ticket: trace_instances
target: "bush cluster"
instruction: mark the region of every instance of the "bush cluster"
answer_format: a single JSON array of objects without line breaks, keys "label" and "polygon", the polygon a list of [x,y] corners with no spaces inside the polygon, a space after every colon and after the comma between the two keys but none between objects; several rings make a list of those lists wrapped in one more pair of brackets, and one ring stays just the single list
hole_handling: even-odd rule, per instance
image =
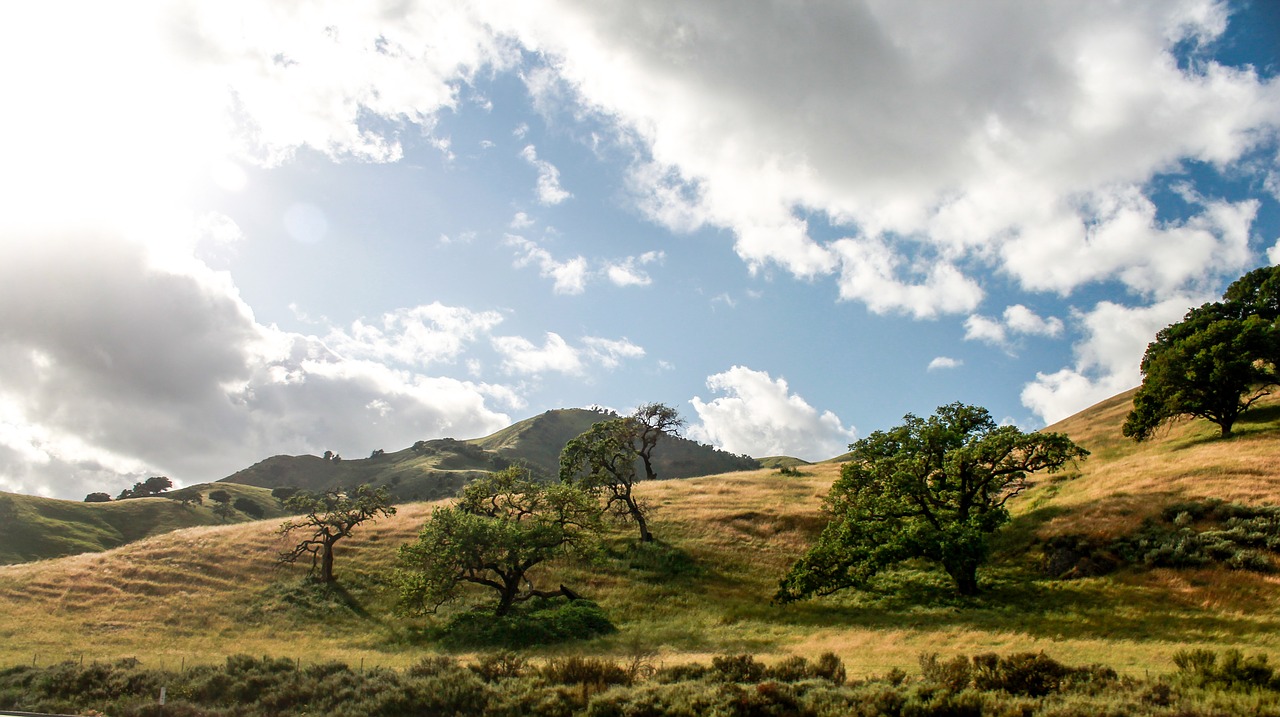
[{"label": "bush cluster", "polygon": [[580,656],[549,659],[538,666],[513,653],[492,653],[469,665],[447,656],[429,656],[406,670],[356,670],[337,661],[303,666],[292,660],[233,656],[220,665],[197,667],[178,673],[146,669],[135,660],[112,664],[28,666],[0,670],[0,710],[109,714],[115,717],[151,717],[159,714],[157,699],[161,686],[169,694],[163,714],[169,717],[288,717],[294,715],[375,716],[446,715],[638,717],[652,715],[798,716],[1041,715],[1059,717],[1094,715],[1161,715],[1191,717],[1238,713],[1280,716],[1280,681],[1265,656],[1190,650],[1177,653],[1173,681],[1120,680],[1107,666],[1070,667],[1040,653],[943,658],[935,654],[922,655],[917,679],[897,669],[881,677],[849,681],[838,657],[828,654],[811,661],[797,656],[769,666],[750,655],[723,655],[706,663],[667,667],[650,674],[637,668],[639,663]]},{"label": "bush cluster", "polygon": [[490,608],[479,608],[453,615],[442,628],[438,637],[443,645],[452,648],[497,648],[514,649],[588,639],[616,632],[616,628],[596,603],[582,599],[570,601],[534,599],[503,616],[495,616]]},{"label": "bush cluster", "polygon": [[1104,540],[1078,535],[1056,536],[1044,542],[1044,572],[1053,577],[1066,579],[1105,574],[1126,565],[1152,567],[1183,568],[1221,565],[1231,569],[1270,573],[1275,569],[1274,558],[1280,551],[1280,507],[1243,505],[1212,500],[1177,503],[1164,509],[1158,519],[1147,519],[1135,534],[1112,540]]}]

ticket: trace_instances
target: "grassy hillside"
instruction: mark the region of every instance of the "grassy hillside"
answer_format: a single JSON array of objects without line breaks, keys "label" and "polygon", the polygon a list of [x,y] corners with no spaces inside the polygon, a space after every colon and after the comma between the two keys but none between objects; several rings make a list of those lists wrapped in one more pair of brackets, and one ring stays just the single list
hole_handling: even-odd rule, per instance
[{"label": "grassy hillside", "polygon": [[[1128,444],[1117,435],[1128,397],[1120,396],[1053,427],[1070,433],[1095,454],[1075,475],[1047,480],[1020,500],[993,563],[981,573],[985,593],[974,599],[955,598],[942,571],[924,564],[886,576],[873,592],[842,594],[780,608],[768,602],[779,578],[822,526],[821,499],[840,467],[831,461],[805,466],[797,478],[769,469],[642,485],[642,496],[652,504],[657,547],[637,547],[628,528],[619,527],[599,561],[550,566],[551,577],[598,601],[621,630],[612,637],[548,651],[620,655],[655,649],[666,664],[748,650],[769,659],[834,651],[854,675],[882,674],[895,666],[914,671],[921,651],[963,654],[1041,650],[1070,663],[1103,662],[1130,674],[1169,672],[1172,653],[1187,646],[1280,653],[1280,579],[1274,574],[1205,567],[1190,569],[1124,567],[1108,574],[1071,580],[1050,579],[1040,571],[1036,546],[1054,535],[1083,532],[1102,538],[1130,533],[1169,503],[1213,496],[1257,504],[1280,502],[1280,412],[1272,405],[1243,425],[1231,441],[1210,440],[1214,428],[1193,421],[1179,424],[1150,444]],[[318,593],[301,581],[305,566],[274,570],[274,555],[282,548],[274,520],[233,526],[191,528],[146,539],[108,552],[0,568],[0,664],[134,656],[155,667],[218,661],[231,653],[282,656],[308,663],[329,660],[406,667],[437,647],[420,629],[431,621],[397,618],[389,579],[398,546],[412,539],[435,504],[415,503],[339,545],[336,569],[342,590]]]},{"label": "grassy hillside", "polygon": [[[204,497],[217,486],[203,484],[171,492],[173,497],[140,498],[106,503],[86,503],[0,492],[0,564],[18,563],[109,549],[147,537],[187,527],[246,521],[252,518],[238,510],[226,520],[214,514],[211,501],[205,500],[204,505],[186,505],[175,499],[198,492]],[[243,498],[253,502],[265,517],[275,517],[284,514],[267,490],[245,486],[226,486],[226,490],[236,499]]]},{"label": "grassy hillside", "polygon": [[[566,409],[545,412],[482,438],[461,441],[450,438],[419,442],[413,447],[373,457],[333,461],[310,455],[271,457],[224,479],[222,481],[271,488],[289,485],[315,491],[367,484],[386,487],[396,501],[432,500],[454,496],[464,484],[480,474],[518,463],[528,466],[537,474],[548,478],[558,474],[560,453],[566,443],[611,415],[584,409]],[[663,478],[683,478],[759,467],[758,463],[747,456],[738,456],[681,438],[665,438],[654,452],[656,472]]]},{"label": "grassy hillside", "polygon": [[272,457],[225,478],[221,482],[272,488],[286,486],[296,487],[316,492],[365,484],[386,488],[397,502],[428,500],[454,496],[464,484],[478,475],[503,468],[510,464],[502,457],[480,449],[467,442],[449,439],[420,442],[413,447],[373,457],[333,461],[310,455]]}]

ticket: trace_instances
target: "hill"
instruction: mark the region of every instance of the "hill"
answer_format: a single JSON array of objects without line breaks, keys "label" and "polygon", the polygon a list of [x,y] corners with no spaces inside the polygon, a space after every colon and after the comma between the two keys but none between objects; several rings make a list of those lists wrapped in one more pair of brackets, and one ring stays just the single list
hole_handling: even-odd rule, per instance
[{"label": "hill", "polygon": [[[980,573],[985,592],[974,599],[955,598],[944,573],[925,563],[887,575],[869,592],[839,594],[782,607],[769,602],[780,576],[822,527],[821,499],[840,470],[835,462],[814,463],[795,476],[762,470],[641,484],[641,496],[651,504],[657,545],[637,546],[630,529],[618,528],[597,561],[553,564],[554,578],[600,603],[621,630],[614,636],[541,653],[560,656],[576,650],[623,657],[655,651],[666,664],[748,651],[769,659],[834,651],[856,676],[916,669],[922,651],[950,655],[1041,650],[1072,664],[1104,663],[1130,675],[1169,672],[1173,653],[1187,647],[1280,653],[1280,580],[1275,573],[1228,569],[1220,563],[1178,568],[1130,564],[1099,574],[1061,580],[1042,570],[1047,541],[1068,534],[1100,540],[1133,535],[1171,506],[1218,497],[1253,505],[1280,504],[1280,410],[1274,401],[1239,426],[1235,439],[1216,440],[1214,426],[1198,421],[1180,422],[1150,443],[1134,444],[1118,437],[1129,397],[1119,396],[1055,425],[1094,452],[1076,472],[1047,478],[1017,501],[992,563]],[[274,655],[311,664],[332,660],[404,668],[439,648],[428,627],[460,604],[431,619],[411,620],[395,616],[395,592],[389,581],[399,546],[413,538],[435,503],[402,505],[396,516],[362,528],[337,550],[338,591],[320,593],[301,580],[306,566],[272,569],[281,544],[274,521],[179,530],[108,551],[0,569],[0,665],[86,657],[103,660],[132,656],[156,667],[219,661],[228,654]]]},{"label": "hill", "polygon": [[[315,491],[366,484],[386,487],[396,502],[437,499],[454,496],[463,485],[475,477],[517,463],[528,466],[535,474],[548,479],[558,474],[560,453],[566,443],[613,414],[583,409],[552,410],[525,420],[485,437],[463,441],[450,438],[418,442],[410,448],[361,459],[328,460],[314,456],[274,456],[227,477],[221,481],[271,488],[289,486]],[[682,478],[758,468],[760,464],[752,458],[732,454],[679,437],[665,437],[654,453],[657,474],[664,478]]]},{"label": "hill", "polygon": [[[278,503],[267,490],[245,486],[223,487],[237,500],[247,501],[256,507],[248,509],[255,517],[237,509],[226,519],[215,514],[206,495],[217,486],[202,484],[171,492],[165,497],[138,498],[104,503],[87,503],[0,492],[0,565],[48,559],[80,553],[102,551],[151,536],[187,527],[237,522],[284,515]],[[180,500],[198,494],[204,499],[203,505],[184,503]]]}]

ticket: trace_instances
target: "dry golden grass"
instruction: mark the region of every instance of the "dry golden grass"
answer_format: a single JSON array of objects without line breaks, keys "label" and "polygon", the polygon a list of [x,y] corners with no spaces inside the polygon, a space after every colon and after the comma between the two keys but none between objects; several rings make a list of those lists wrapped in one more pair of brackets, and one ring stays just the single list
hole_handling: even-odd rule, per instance
[{"label": "dry golden grass", "polygon": [[[547,566],[539,577],[568,584],[599,603],[621,629],[614,637],[544,651],[553,654],[583,650],[610,656],[655,649],[666,664],[750,651],[767,660],[832,651],[842,657],[854,676],[915,667],[919,653],[965,654],[1041,650],[1070,663],[1102,662],[1128,673],[1169,671],[1172,653],[1189,646],[1280,653],[1280,577],[1222,570],[1155,570],[1066,582],[1040,580],[1013,557],[985,572],[988,592],[973,602],[952,598],[944,577],[924,569],[907,575],[898,592],[844,594],[782,607],[769,602],[779,579],[825,523],[820,504],[840,466],[826,463],[803,467],[799,478],[767,470],[641,485],[640,494],[654,508],[652,527],[661,545],[637,553],[630,525],[617,527],[601,560]],[[401,505],[397,516],[363,528],[339,545],[336,570],[349,604],[294,602],[304,566],[276,569],[274,557],[282,547],[276,521],[178,531],[102,553],[0,568],[0,665],[76,658],[109,659],[133,655],[154,666],[216,662],[236,653],[402,667],[433,648],[413,641],[414,627],[424,623],[394,615],[394,590],[388,581],[398,545],[411,541],[435,504]],[[1275,503],[1280,496],[1280,444],[1275,415],[1247,425],[1230,441],[1211,440],[1215,429],[1200,422],[1182,422],[1149,444],[1132,444],[1117,434],[1130,398],[1124,395],[1057,425],[1095,453],[1074,479],[1046,482],[1018,500],[1015,528],[1046,535],[1061,531],[1121,535],[1171,501],[1210,496],[1255,503]]]}]

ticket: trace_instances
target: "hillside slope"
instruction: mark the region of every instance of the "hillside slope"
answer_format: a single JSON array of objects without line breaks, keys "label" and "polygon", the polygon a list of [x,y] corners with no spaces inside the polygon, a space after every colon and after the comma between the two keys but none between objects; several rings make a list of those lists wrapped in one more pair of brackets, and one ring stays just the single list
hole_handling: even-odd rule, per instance
[{"label": "hillside slope", "polygon": [[[498,470],[514,463],[526,465],[536,474],[547,479],[558,474],[560,453],[566,443],[611,415],[581,408],[549,411],[517,423],[486,437],[462,441],[449,438],[417,442],[413,447],[368,458],[333,461],[314,456],[274,456],[221,480],[269,488],[291,486],[315,491],[366,484],[386,487],[395,501],[431,500],[454,496],[464,484],[482,473]],[[654,453],[656,471],[661,478],[682,478],[758,468],[760,464],[747,456],[738,456],[682,438],[669,436],[660,442]]]},{"label": "hillside slope", "polygon": [[[0,565],[48,559],[87,552],[102,551],[151,536],[187,527],[255,520],[239,510],[226,519],[215,514],[207,495],[215,486],[204,484],[174,491],[167,497],[140,498],[104,503],[87,503],[0,492]],[[226,490],[236,499],[245,499],[254,504],[260,517],[279,517],[283,512],[267,490],[245,486],[226,486]],[[205,499],[203,505],[184,504],[177,499],[197,493]]]},{"label": "hillside slope", "polygon": [[[653,508],[654,546],[636,546],[633,527],[618,526],[598,560],[547,565],[534,579],[563,583],[599,602],[621,630],[616,636],[557,650],[624,656],[655,650],[667,664],[718,654],[752,652],[767,658],[835,651],[854,676],[915,668],[922,651],[948,655],[1041,650],[1070,663],[1101,662],[1131,674],[1168,672],[1173,652],[1190,647],[1280,652],[1280,577],[1210,566],[1191,569],[1129,568],[1098,576],[1063,581],[1044,576],[1025,551],[1029,540],[1058,531],[1125,534],[1169,502],[1221,496],[1256,503],[1280,503],[1280,415],[1273,403],[1240,427],[1236,439],[1212,440],[1213,427],[1189,420],[1147,444],[1129,444],[1117,436],[1128,398],[1120,395],[1058,425],[1095,453],[1073,476],[1048,478],[1020,499],[1001,548],[980,575],[985,592],[976,599],[955,598],[944,573],[925,563],[885,576],[875,592],[847,593],[781,607],[769,602],[778,580],[824,524],[820,501],[840,469],[833,461],[801,466],[797,477],[766,470],[641,484],[640,494]],[[282,544],[274,521],[181,530],[101,553],[0,568],[0,665],[86,656],[101,660],[135,656],[154,666],[215,662],[232,653],[281,656],[309,663],[330,660],[405,667],[438,647],[423,627],[468,604],[449,605],[439,617],[413,621],[394,614],[396,595],[390,581],[398,546],[412,539],[436,503],[402,505],[397,516],[360,529],[337,549],[338,592],[317,592],[301,581],[306,566],[272,569]]]}]

